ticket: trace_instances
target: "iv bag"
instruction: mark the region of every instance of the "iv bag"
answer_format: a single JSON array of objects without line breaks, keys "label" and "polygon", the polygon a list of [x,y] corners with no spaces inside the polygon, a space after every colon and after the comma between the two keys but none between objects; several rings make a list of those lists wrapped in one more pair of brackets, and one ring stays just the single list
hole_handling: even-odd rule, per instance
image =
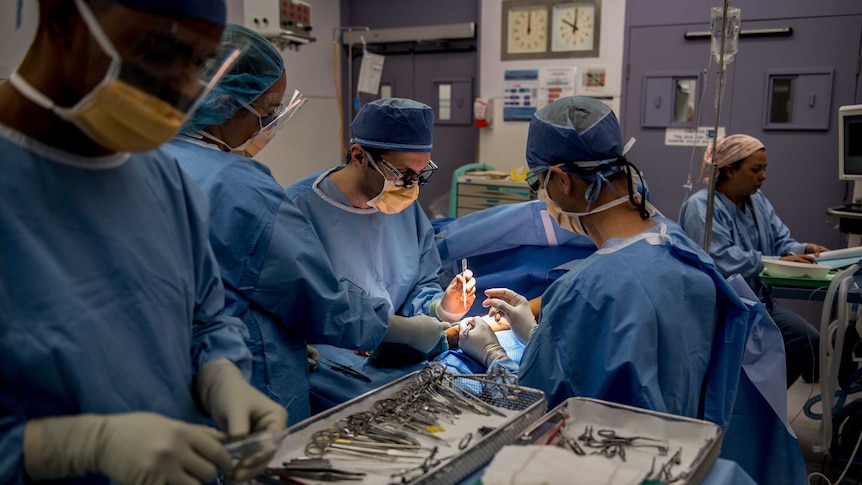
[{"label": "iv bag", "polygon": [[[740,8],[732,7],[728,7],[727,12],[727,21],[725,31],[726,38],[724,56],[724,64],[729,64],[738,51],[738,39],[740,27],[741,12]],[[722,63],[721,52],[723,16],[723,7],[711,7],[711,51],[717,63]]]}]

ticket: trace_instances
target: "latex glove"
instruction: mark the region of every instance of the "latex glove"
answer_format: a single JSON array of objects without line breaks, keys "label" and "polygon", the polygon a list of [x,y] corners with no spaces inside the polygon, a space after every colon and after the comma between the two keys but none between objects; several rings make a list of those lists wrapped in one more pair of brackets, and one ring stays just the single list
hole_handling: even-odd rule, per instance
[{"label": "latex glove", "polygon": [[[279,431],[285,429],[287,418],[286,410],[253,387],[245,380],[237,367],[231,362],[225,359],[219,359],[203,366],[197,376],[198,396],[203,407],[212,417],[216,425],[227,432],[229,438],[238,438],[247,436],[250,432]],[[241,462],[234,470],[232,478],[242,480],[260,474],[266,467],[273,453],[258,454]]]},{"label": "latex glove", "polygon": [[319,367],[320,359],[320,355],[318,350],[311,346],[307,346],[307,355],[309,370],[309,372],[315,372]]},{"label": "latex glove", "polygon": [[90,414],[32,420],[26,424],[24,439],[24,461],[26,470],[31,479],[39,481],[81,476],[91,473],[103,474],[118,482],[130,485],[162,483],[208,483],[216,480],[219,471],[230,472],[232,465],[230,457],[223,447],[224,434],[212,428],[187,423],[149,412],[126,413],[128,414],[102,415]]},{"label": "latex glove", "polygon": [[[436,314],[439,319],[450,322],[455,322],[459,320],[463,317],[474,302],[476,297],[476,281],[471,270],[468,269],[464,272],[457,275],[453,278],[445,290],[444,294],[436,308]],[[463,298],[466,292],[466,304]],[[462,293],[462,287],[466,290]]]},{"label": "latex glove", "polygon": [[527,299],[511,290],[503,288],[485,289],[485,294],[488,298],[482,303],[482,307],[489,307],[489,315],[493,317],[498,321],[503,317],[507,319],[517,339],[524,345],[528,343],[537,327],[537,323]]},{"label": "latex glove", "polygon": [[426,315],[418,315],[411,317],[407,317],[396,315],[390,315],[388,319],[388,328],[383,341],[388,342],[405,344],[424,353],[430,352],[443,337],[443,333],[451,325]]},{"label": "latex glove", "polygon": [[459,323],[460,330],[459,341],[459,346],[464,353],[480,362],[487,368],[494,362],[500,359],[507,357],[505,350],[500,345],[496,335],[489,325],[480,317],[475,317],[465,320]]}]

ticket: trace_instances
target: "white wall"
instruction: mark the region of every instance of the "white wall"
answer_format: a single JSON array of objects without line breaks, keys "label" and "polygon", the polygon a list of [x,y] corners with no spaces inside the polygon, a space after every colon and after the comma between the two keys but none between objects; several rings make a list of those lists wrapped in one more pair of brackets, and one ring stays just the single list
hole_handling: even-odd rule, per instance
[{"label": "white wall", "polygon": [[[282,53],[285,63],[289,92],[296,88],[310,99],[307,104],[256,158],[270,167],[276,179],[283,185],[289,184],[316,170],[334,166],[341,162],[341,142],[339,136],[339,116],[334,77],[332,32],[340,23],[339,0],[306,0],[312,7],[312,36],[316,38],[316,42],[302,46],[297,50],[285,49]],[[243,23],[243,0],[228,0],[228,21],[238,23]]]},{"label": "white wall", "polygon": [[[270,167],[276,179],[283,185],[289,184],[316,170],[340,164],[341,152],[339,133],[339,117],[333,73],[332,30],[340,24],[339,0],[308,0],[312,7],[312,35],[317,38],[316,42],[303,46],[298,50],[286,50],[282,53],[286,64],[289,90],[298,89],[309,98],[309,102],[264,150],[258,155],[258,159]],[[18,65],[31,41],[38,20],[37,1],[23,1],[21,28],[15,30],[17,1],[3,0],[0,4],[0,79],[5,79]],[[228,0],[228,20],[242,24],[242,0]]]},{"label": "white wall", "polygon": [[549,67],[578,66],[579,68],[598,65],[608,65],[613,71],[616,83],[615,102],[618,107],[621,84],[620,78],[622,70],[624,26],[625,22],[625,0],[601,0],[600,58],[574,59],[500,61],[501,29],[501,0],[482,0],[481,22],[480,85],[479,96],[483,98],[495,98],[494,126],[480,130],[479,149],[479,161],[493,166],[499,170],[508,171],[512,168],[526,166],[525,155],[528,122],[503,122],[502,97],[504,89],[504,71],[511,69],[531,69]]},{"label": "white wall", "polygon": [[26,1],[22,3],[22,20],[20,28],[16,29],[17,1],[0,1],[0,79],[7,79],[21,61],[34,35],[38,19],[37,1]]}]

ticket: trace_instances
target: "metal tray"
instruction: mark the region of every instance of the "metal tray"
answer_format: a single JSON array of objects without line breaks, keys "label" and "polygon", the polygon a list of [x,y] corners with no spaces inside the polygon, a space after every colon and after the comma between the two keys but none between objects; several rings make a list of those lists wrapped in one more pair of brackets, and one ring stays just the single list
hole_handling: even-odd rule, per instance
[{"label": "metal tray", "polygon": [[[682,475],[679,479],[669,482],[676,485],[701,483],[719,456],[723,435],[721,428],[710,422],[638,408],[590,398],[570,398],[553,409],[524,431],[515,444],[523,445],[542,444],[545,437],[559,428],[559,424],[564,416],[567,426],[575,423],[568,435],[573,438],[582,433],[589,424],[596,429],[610,429],[622,436],[645,435],[667,441],[670,449],[666,456],[657,456],[657,463],[661,463],[673,454],[676,449],[682,448],[682,463],[672,471],[675,476]],[[647,456],[640,461],[646,474],[653,465]],[[583,448],[589,453],[590,448]]]},{"label": "metal tray", "polygon": [[[517,392],[503,399],[499,392],[494,392],[495,385],[466,376],[453,376],[461,387],[502,412],[507,416],[484,416],[465,413],[453,424],[446,424],[446,431],[439,435],[450,443],[451,447],[440,449],[440,456],[452,456],[421,474],[412,476],[408,479],[391,478],[388,470],[377,475],[370,472],[362,481],[353,481],[350,483],[383,484],[398,483],[421,484],[454,484],[460,482],[488,463],[496,452],[505,445],[513,443],[529,425],[546,413],[547,405],[544,393],[534,389],[517,386]],[[336,421],[354,413],[371,410],[376,401],[393,396],[407,384],[418,379],[423,370],[419,370],[290,427],[270,465],[279,466],[284,462],[303,455],[305,446],[314,432],[333,426]],[[469,432],[471,437],[465,448],[459,451],[459,445]],[[337,468],[351,468],[333,459],[333,465]],[[481,427],[494,428],[482,436],[479,431]],[[434,445],[434,441],[426,438],[420,438],[423,444]],[[301,478],[302,483],[326,483]]]}]

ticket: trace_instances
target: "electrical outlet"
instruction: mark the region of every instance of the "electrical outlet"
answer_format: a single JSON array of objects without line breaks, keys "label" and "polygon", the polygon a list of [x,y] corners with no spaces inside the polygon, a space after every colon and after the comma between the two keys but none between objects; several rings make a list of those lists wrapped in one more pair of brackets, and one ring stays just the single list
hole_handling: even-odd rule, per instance
[{"label": "electrical outlet", "polygon": [[244,0],[243,6],[244,18],[244,26],[257,32],[265,36],[272,36],[280,34],[281,28],[279,24],[280,8],[278,0]]}]

